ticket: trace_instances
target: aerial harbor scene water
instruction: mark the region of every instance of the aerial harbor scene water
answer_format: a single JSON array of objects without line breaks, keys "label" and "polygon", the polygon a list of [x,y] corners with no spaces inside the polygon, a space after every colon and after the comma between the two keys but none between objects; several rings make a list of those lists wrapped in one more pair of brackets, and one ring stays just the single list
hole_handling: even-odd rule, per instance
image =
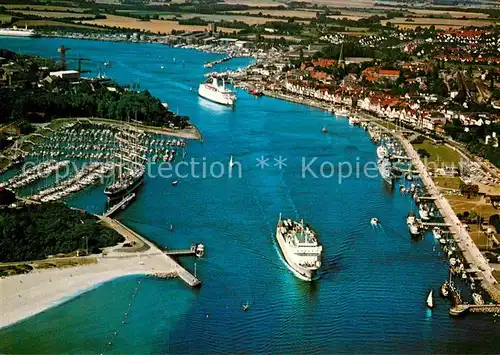
[{"label": "aerial harbor scene water", "polygon": [[[0,237],[0,353],[161,353],[184,354],[213,353],[497,353],[500,333],[498,219],[499,186],[496,102],[489,98],[483,122],[488,121],[486,147],[481,156],[458,139],[443,143],[443,137],[420,123],[411,124],[411,113],[432,109],[431,127],[437,129],[437,103],[431,100],[417,108],[412,94],[401,94],[397,106],[381,109],[383,102],[393,99],[404,85],[382,88],[365,78],[391,74],[395,69],[376,69],[374,62],[360,70],[362,81],[343,71],[363,64],[347,38],[331,42],[333,59],[308,54],[312,46],[253,49],[225,37],[211,47],[207,42],[164,44],[133,35],[79,35],[39,30],[40,36],[20,24],[0,35],[1,94]],[[399,41],[419,45],[426,40],[402,38],[417,30],[396,30]],[[335,77],[328,85],[320,72]],[[320,70],[326,60],[333,60],[327,71]],[[18,98],[33,89],[35,98]],[[437,30],[427,36],[446,36]]]}]

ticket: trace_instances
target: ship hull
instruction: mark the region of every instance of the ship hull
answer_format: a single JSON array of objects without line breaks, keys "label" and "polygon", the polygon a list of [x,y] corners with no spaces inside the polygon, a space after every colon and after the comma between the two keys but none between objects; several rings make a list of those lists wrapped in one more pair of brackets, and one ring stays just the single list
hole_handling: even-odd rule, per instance
[{"label": "ship hull", "polygon": [[17,37],[37,37],[40,36],[36,34],[31,32],[14,31],[10,31],[6,30],[8,31],[0,31],[0,36]]},{"label": "ship hull", "polygon": [[309,269],[304,268],[296,264],[293,260],[291,255],[290,255],[286,246],[286,242],[281,234],[277,228],[276,234],[276,238],[278,242],[279,247],[285,263],[288,269],[298,278],[302,280],[310,282],[315,278],[317,274],[317,270]]},{"label": "ship hull", "polygon": [[213,102],[216,103],[227,106],[233,106],[235,99],[228,96],[218,92],[215,92],[206,88],[205,87],[203,83],[199,88],[198,91],[199,96],[205,99]]},{"label": "ship hull", "polygon": [[136,179],[130,184],[128,186],[116,191],[112,192],[110,192],[106,190],[104,192],[107,197],[109,201],[114,201],[119,199],[123,199],[123,198],[136,190],[142,184],[144,179],[144,175],[142,175]]}]

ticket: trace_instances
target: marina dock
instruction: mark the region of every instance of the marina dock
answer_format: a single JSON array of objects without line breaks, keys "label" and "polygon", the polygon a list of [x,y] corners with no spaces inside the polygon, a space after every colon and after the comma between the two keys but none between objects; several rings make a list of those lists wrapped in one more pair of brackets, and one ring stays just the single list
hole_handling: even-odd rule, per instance
[{"label": "marina dock", "polygon": [[491,296],[495,301],[500,302],[500,289],[495,286],[497,282],[493,275],[487,260],[482,254],[472,239],[468,232],[463,226],[447,200],[441,193],[430,176],[418,154],[408,140],[398,132],[393,132],[377,122],[375,119],[371,122],[376,122],[378,126],[399,140],[402,144],[407,154],[411,159],[413,165],[418,172],[422,182],[426,187],[428,193],[428,197],[432,197],[436,206],[444,220],[444,226],[449,228],[452,236],[466,261],[472,268],[480,271],[478,276],[481,280],[481,285]]},{"label": "marina dock", "polygon": [[227,61],[231,60],[234,57],[230,55],[230,56],[225,57],[214,61],[206,62],[204,65],[205,68],[211,68],[215,65],[220,64]]},{"label": "marina dock", "polygon": [[500,313],[500,304],[476,305],[460,304],[450,309],[449,314],[453,316],[459,316],[464,315],[468,313],[493,313],[495,314]]}]

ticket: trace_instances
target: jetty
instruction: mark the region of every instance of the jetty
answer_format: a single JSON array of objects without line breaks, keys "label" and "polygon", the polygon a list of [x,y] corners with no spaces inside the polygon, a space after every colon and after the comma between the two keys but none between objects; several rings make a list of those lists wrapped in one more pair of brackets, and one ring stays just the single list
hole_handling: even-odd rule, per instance
[{"label": "jetty", "polygon": [[453,316],[459,316],[464,315],[467,313],[492,313],[496,314],[500,313],[500,304],[475,305],[460,304],[453,307],[449,309],[449,314]]},{"label": "jetty", "polygon": [[[100,220],[100,221],[116,231],[123,236],[129,241],[137,241],[144,244],[146,248],[140,254],[145,256],[152,255],[156,255],[160,254],[164,256],[167,265],[173,266],[176,275],[190,286],[193,287],[197,287],[201,285],[201,281],[163,251],[151,242],[120,222],[112,218],[100,215],[96,215]],[[164,273],[161,269],[156,272],[161,278]],[[125,253],[116,257],[131,257]]]},{"label": "jetty", "polygon": [[109,217],[119,210],[123,210],[127,207],[128,203],[135,199],[136,195],[133,193],[128,195],[124,198],[118,203],[114,205],[114,206],[104,213],[103,217]]},{"label": "jetty", "polygon": [[427,228],[432,227],[451,227],[451,224],[443,222],[423,222],[419,219],[418,221],[422,226]]},{"label": "jetty", "polygon": [[230,55],[228,56],[217,60],[206,62],[204,65],[205,68],[211,68],[215,65],[231,60],[234,57]]},{"label": "jetty", "polygon": [[193,243],[189,249],[171,250],[165,250],[165,254],[171,256],[195,256],[200,258],[203,257],[204,252],[204,248],[203,244],[199,243]]}]

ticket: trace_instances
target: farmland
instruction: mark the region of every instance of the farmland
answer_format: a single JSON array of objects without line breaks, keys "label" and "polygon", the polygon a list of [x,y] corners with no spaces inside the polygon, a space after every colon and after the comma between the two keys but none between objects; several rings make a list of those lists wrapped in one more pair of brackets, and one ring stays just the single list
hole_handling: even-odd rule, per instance
[{"label": "farmland", "polygon": [[31,15],[48,18],[72,18],[76,19],[81,18],[92,18],[95,16],[91,14],[78,13],[66,12],[54,12],[38,11],[34,11],[18,10],[17,13],[21,13],[24,15]]},{"label": "farmland", "polygon": [[466,19],[468,20],[460,19],[453,19],[431,18],[412,18],[411,21],[407,21],[407,19],[403,17],[397,17],[390,20],[382,20],[380,24],[386,25],[387,22],[391,22],[391,24],[396,25],[401,28],[413,28],[417,26],[428,27],[434,24],[438,28],[460,27],[467,26],[472,26],[483,27],[497,24],[493,21],[486,20],[480,19]]},{"label": "farmland", "polygon": [[[187,31],[201,31],[208,30],[209,26],[185,25],[180,25],[177,21],[159,20],[142,21],[137,19],[123,16],[112,15],[106,14],[106,19],[91,20],[87,21],[82,21],[83,24],[88,24],[105,26],[110,27],[118,27],[130,29],[136,29],[140,31],[149,31],[155,33],[171,34],[173,30],[180,31],[178,30]],[[236,29],[219,27],[218,30],[228,33],[239,32]]]},{"label": "farmland", "polygon": [[285,17],[308,18],[316,18],[317,12],[315,11],[288,10],[268,10],[252,9],[247,10],[234,11],[230,13],[245,13],[258,15],[259,14],[273,16]]},{"label": "farmland", "polygon": [[11,21],[12,17],[10,15],[4,14],[0,14],[0,22],[7,22]]},{"label": "farmland", "polygon": [[82,25],[78,24],[61,22],[50,20],[18,20],[14,25],[20,27],[24,27],[26,24],[29,28],[40,27],[61,27],[74,28],[94,30],[101,30],[95,27]]},{"label": "farmland", "polygon": [[46,11],[50,11],[71,12],[83,12],[87,10],[89,10],[85,8],[75,7],[51,6],[47,5],[31,5],[25,4],[27,5],[19,4],[3,4],[0,6],[2,6],[9,10],[20,10],[24,9],[25,10]]}]

